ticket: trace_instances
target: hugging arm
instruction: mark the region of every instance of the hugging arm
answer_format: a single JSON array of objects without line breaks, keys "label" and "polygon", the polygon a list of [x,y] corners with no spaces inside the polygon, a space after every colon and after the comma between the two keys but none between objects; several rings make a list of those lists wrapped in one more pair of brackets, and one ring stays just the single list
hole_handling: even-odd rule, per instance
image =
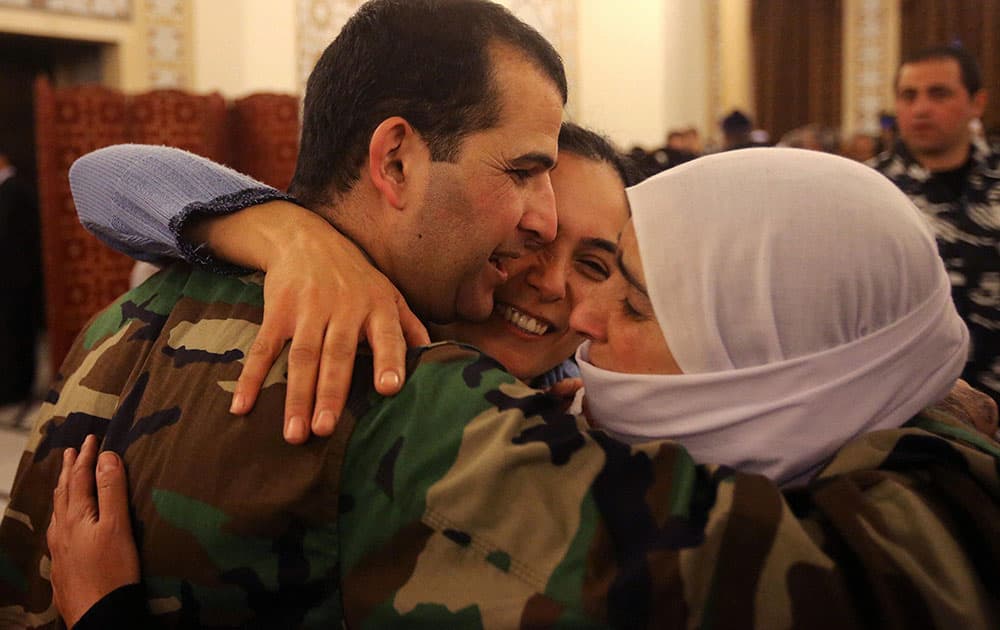
[{"label": "hugging arm", "polygon": [[55,603],[68,628],[138,628],[148,615],[141,586],[138,554],[132,535],[128,506],[126,478],[120,458],[114,452],[105,452],[98,457],[96,436],[89,435],[78,453],[72,448],[65,449],[59,478],[53,497],[53,513],[47,532],[47,542],[52,558],[51,581]]},{"label": "hugging arm", "polygon": [[375,357],[374,376],[377,390],[386,395],[397,393],[405,377],[405,346],[429,343],[426,331],[393,284],[371,264],[361,250],[318,215],[294,204],[289,196],[223,166],[179,149],[142,145],[116,145],[84,155],[71,167],[70,180],[82,224],[106,244],[135,258],[161,263],[177,257],[219,272],[237,273],[251,268],[265,271],[265,316],[233,395],[231,412],[241,415],[249,412],[270,369],[287,340],[291,339],[284,423],[285,438],[292,443],[304,442],[310,434],[329,435],[342,411],[350,385],[356,347],[360,339],[368,339]]}]

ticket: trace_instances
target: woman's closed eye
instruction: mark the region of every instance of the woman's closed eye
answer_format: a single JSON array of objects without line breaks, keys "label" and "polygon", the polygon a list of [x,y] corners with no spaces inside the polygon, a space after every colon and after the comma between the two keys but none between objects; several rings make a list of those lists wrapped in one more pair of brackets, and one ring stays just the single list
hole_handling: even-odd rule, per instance
[{"label": "woman's closed eye", "polygon": [[637,322],[643,322],[649,320],[648,316],[643,313],[633,306],[628,297],[620,299],[623,314],[630,319]]}]

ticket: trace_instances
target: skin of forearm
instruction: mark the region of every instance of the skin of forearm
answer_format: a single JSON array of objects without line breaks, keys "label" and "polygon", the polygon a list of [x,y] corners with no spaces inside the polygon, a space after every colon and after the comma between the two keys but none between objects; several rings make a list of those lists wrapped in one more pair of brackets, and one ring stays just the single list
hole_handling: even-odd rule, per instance
[{"label": "skin of forearm", "polygon": [[243,210],[225,215],[201,218],[191,222],[186,226],[182,235],[189,242],[207,244],[215,256],[237,265],[266,271],[275,254],[289,247],[297,238],[314,234],[316,230],[332,230],[325,220],[314,213],[285,201],[277,200],[249,207]]}]

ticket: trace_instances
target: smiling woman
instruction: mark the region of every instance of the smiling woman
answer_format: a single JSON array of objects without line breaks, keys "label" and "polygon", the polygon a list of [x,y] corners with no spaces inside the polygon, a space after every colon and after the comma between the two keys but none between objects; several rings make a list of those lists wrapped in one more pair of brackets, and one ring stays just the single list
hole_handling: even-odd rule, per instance
[{"label": "smiling woman", "polygon": [[635,180],[624,160],[603,138],[574,125],[565,124],[561,133],[559,162],[551,175],[558,217],[558,231],[555,240],[507,263],[508,281],[496,290],[494,313],[483,323],[459,322],[444,326],[431,326],[431,334],[437,339],[454,339],[474,345],[499,361],[511,373],[527,382],[536,379],[559,365],[573,354],[584,338],[569,327],[569,315],[580,298],[610,277],[613,269],[617,237],[628,216],[628,206],[623,187]]},{"label": "smiling woman", "polygon": [[[269,294],[265,316],[288,337],[301,332],[293,317],[303,314],[321,315],[344,307],[339,280],[330,275],[331,267],[359,282],[374,270],[365,261],[345,260],[332,254],[352,246],[337,232],[311,212],[282,200],[241,210],[233,191],[269,191],[257,182],[204,159],[173,149],[132,145],[98,151],[82,159],[95,182],[104,174],[127,169],[143,181],[147,191],[122,190],[112,214],[104,204],[78,204],[83,224],[98,232],[113,246],[136,256],[136,242],[147,242],[148,256],[169,252],[197,263],[218,263],[186,240],[205,241],[214,253],[238,263],[266,268]],[[559,158],[554,170],[537,154],[524,161],[533,174],[524,181],[500,167],[497,175],[478,173],[485,182],[467,183],[453,172],[464,163],[431,163],[436,183],[427,194],[434,196],[444,186],[457,187],[478,199],[490,194],[493,186],[521,200],[530,220],[522,222],[522,230],[530,230],[537,209],[528,207],[537,187],[547,187],[550,176],[559,219],[556,238],[546,245],[529,238],[530,249],[503,258],[501,274],[509,280],[494,293],[498,305],[483,323],[466,322],[432,327],[435,340],[453,339],[478,346],[520,378],[543,386],[579,374],[571,358],[582,337],[569,328],[569,314],[581,296],[610,277],[618,235],[629,213],[624,188],[639,181],[636,169],[606,138],[574,124],[564,122],[558,137]],[[234,414],[248,411],[278,352],[250,357],[234,402]],[[184,214],[188,208],[209,206],[206,214],[215,215],[216,199],[221,216],[206,218],[172,242],[161,242],[168,230],[151,231],[149,221],[180,223],[171,216]],[[332,377],[350,383],[350,373],[324,371],[308,380],[299,400],[311,401],[330,387],[324,385]],[[125,219],[141,238],[121,233],[115,226]],[[247,235],[270,234],[267,247],[257,246]],[[436,250],[415,236],[414,247],[423,247],[433,260]],[[309,429],[286,434],[292,442],[306,439]],[[421,341],[412,321],[407,336],[411,344]],[[486,142],[491,137],[473,137],[462,144]],[[466,231],[479,234],[480,223],[472,222]],[[454,221],[457,210],[440,217],[440,221]],[[176,199],[163,194],[164,190],[183,191]],[[476,260],[476,271],[495,268]],[[435,213],[432,197],[421,204]],[[426,279],[434,277],[429,268],[419,270]],[[249,203],[260,202],[260,194],[248,196]],[[77,167],[77,179],[83,179],[85,168]],[[449,241],[438,241],[437,248],[449,248]],[[290,301],[296,295],[312,301]],[[378,347],[375,351],[376,370],[379,366]],[[183,179],[188,190],[176,184]],[[400,296],[398,306],[407,309]]]}]

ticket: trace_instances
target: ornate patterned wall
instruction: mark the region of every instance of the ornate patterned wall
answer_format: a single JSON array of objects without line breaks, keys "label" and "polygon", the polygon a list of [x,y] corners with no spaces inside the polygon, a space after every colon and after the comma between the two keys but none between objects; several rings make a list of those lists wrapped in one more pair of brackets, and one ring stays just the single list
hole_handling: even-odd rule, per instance
[{"label": "ornate patterned wall", "polygon": [[191,28],[191,9],[190,0],[143,0],[145,4],[149,61],[149,86],[154,89],[171,88],[184,88],[190,86],[191,72]]},{"label": "ornate patterned wall", "polygon": [[[297,62],[300,90],[304,92],[307,78],[319,56],[361,4],[364,0],[297,0]],[[501,3],[506,5],[517,15],[545,35],[563,56],[570,84],[575,83],[577,68],[577,19],[576,0],[508,0]]]},{"label": "ornate patterned wall", "polygon": [[719,0],[709,0],[706,7],[708,15],[706,22],[707,27],[708,53],[707,57],[708,63],[708,106],[709,110],[702,122],[702,134],[706,137],[713,138],[716,134],[714,121],[722,118],[725,108],[723,93],[723,79],[722,75],[723,57],[723,44]]},{"label": "ornate patterned wall", "polygon": [[895,68],[898,62],[899,39],[898,30],[898,0],[846,0],[845,7],[843,92],[844,96],[843,123],[844,131],[859,131],[871,134],[878,134],[878,115],[881,110],[891,110],[893,106],[891,85]]},{"label": "ornate patterned wall", "polygon": [[127,20],[132,17],[132,0],[0,0],[0,6],[6,6],[91,17]]},{"label": "ornate patterned wall", "polygon": [[569,112],[573,114],[573,92],[578,80],[578,21],[576,0],[507,0],[506,4],[516,16],[532,26],[547,38],[563,58],[565,68],[570,89]]},{"label": "ornate patterned wall", "polygon": [[364,0],[297,0],[296,26],[297,34],[297,64],[300,92],[304,93],[308,77],[319,56],[361,4]]},{"label": "ornate patterned wall", "polygon": [[171,88],[183,89],[190,86],[192,57],[191,44],[191,0],[138,0],[138,4],[130,0],[0,0],[0,7],[14,7],[38,12],[64,14],[85,18],[109,19],[129,23],[131,27],[144,29],[145,50],[148,74],[140,84],[150,89]]}]

